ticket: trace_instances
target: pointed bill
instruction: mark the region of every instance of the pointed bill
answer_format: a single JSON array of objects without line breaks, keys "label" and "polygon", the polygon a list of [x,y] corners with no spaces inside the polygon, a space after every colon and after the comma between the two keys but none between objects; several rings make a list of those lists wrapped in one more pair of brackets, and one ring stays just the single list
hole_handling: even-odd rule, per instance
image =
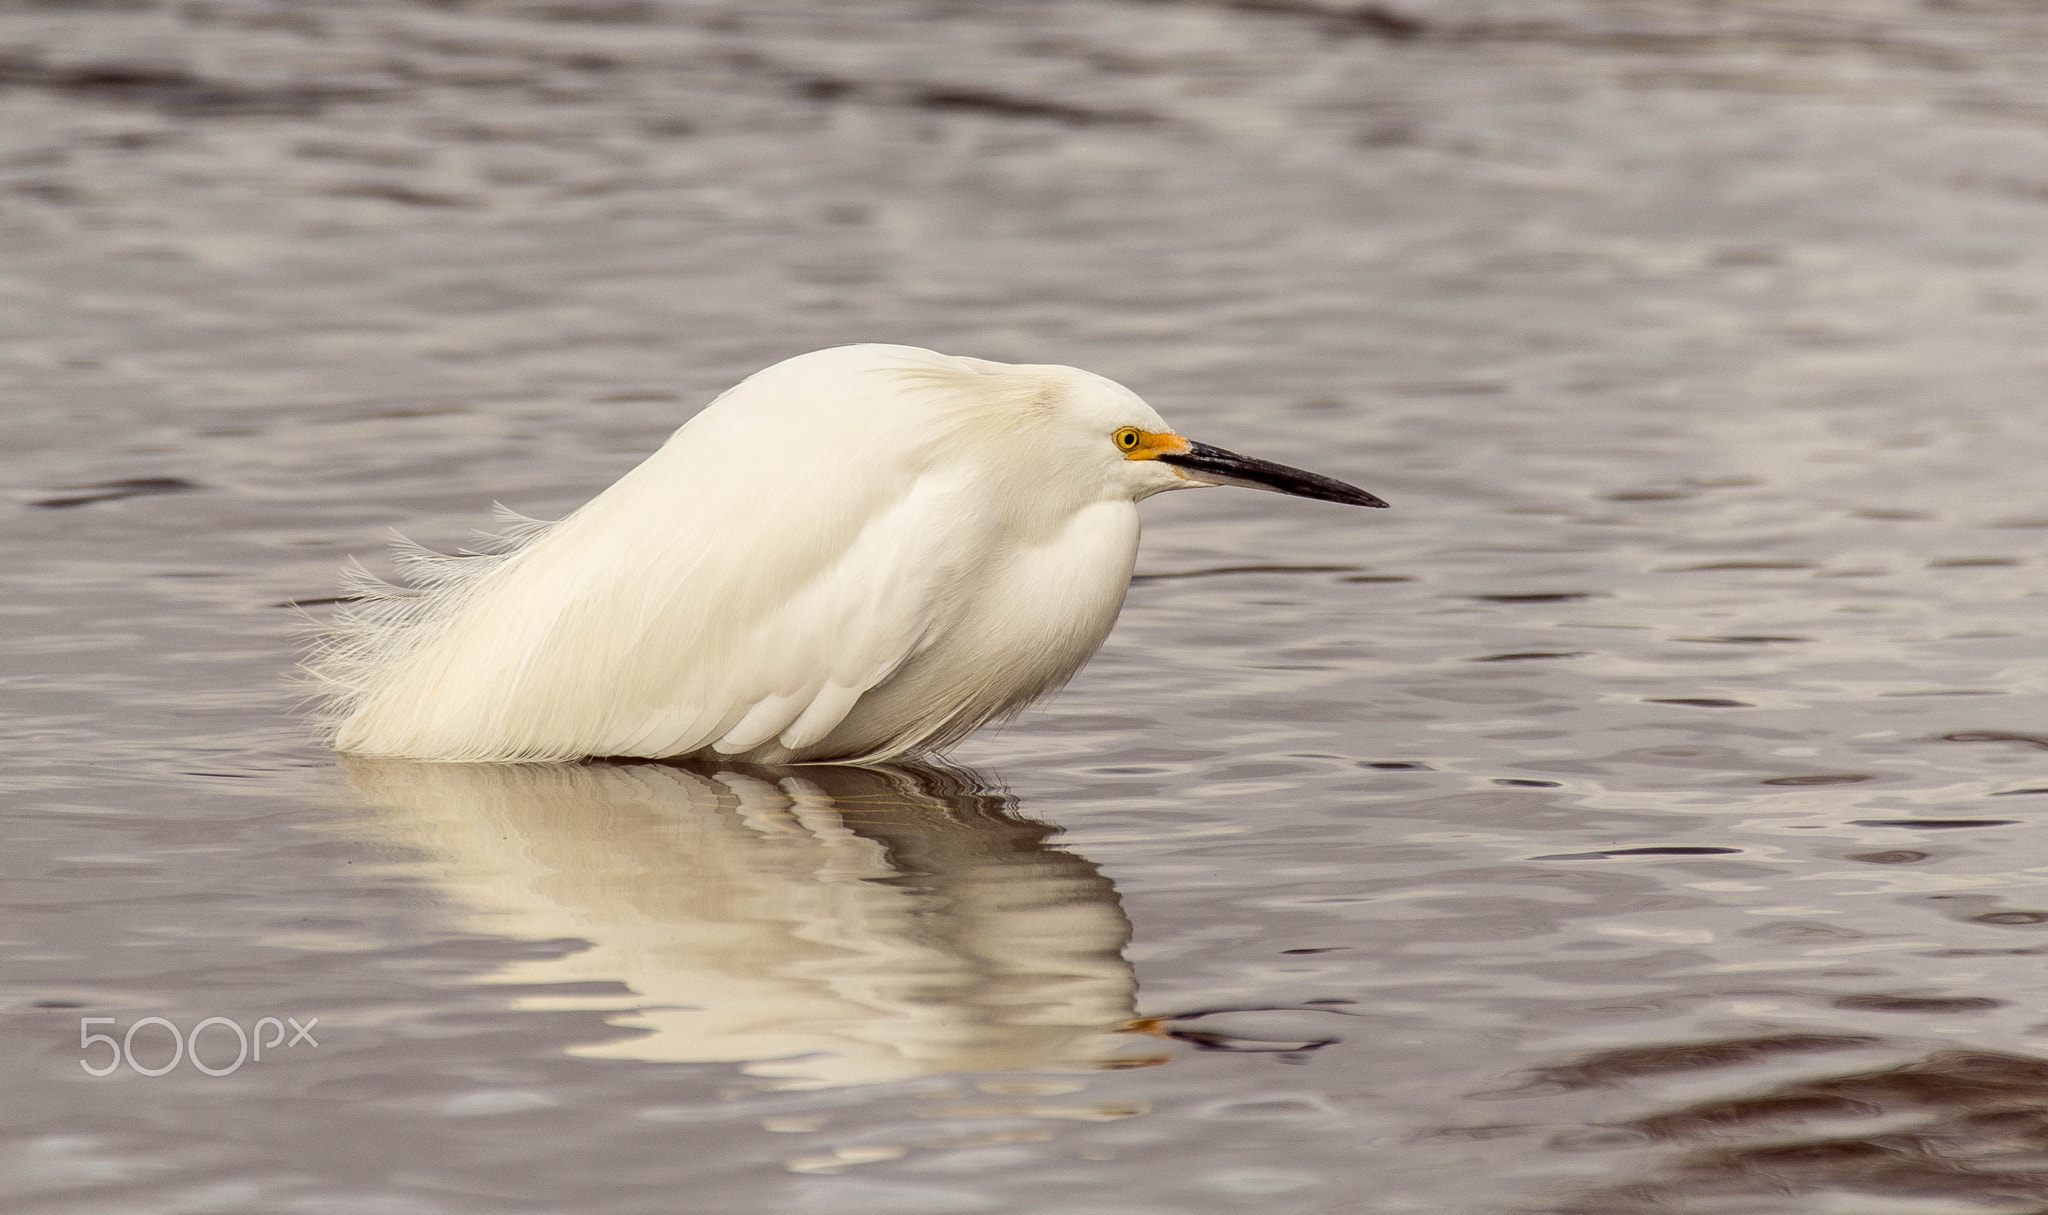
[{"label": "pointed bill", "polygon": [[1192,479],[1205,483],[1261,489],[1308,498],[1364,507],[1385,507],[1389,504],[1375,495],[1335,479],[1287,466],[1242,455],[1198,442],[1190,442],[1187,452],[1159,454],[1156,458],[1181,470]]}]

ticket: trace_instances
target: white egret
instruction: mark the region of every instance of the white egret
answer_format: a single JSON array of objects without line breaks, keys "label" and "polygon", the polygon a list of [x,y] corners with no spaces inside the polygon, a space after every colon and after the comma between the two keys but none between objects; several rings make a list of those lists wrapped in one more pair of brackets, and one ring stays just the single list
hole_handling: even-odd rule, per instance
[{"label": "white egret", "polygon": [[709,753],[748,763],[869,762],[940,750],[1067,682],[1104,641],[1124,601],[1140,531],[1136,502],[1164,490],[1233,484],[1360,506],[1386,504],[1345,483],[1183,439],[1128,388],[1074,367],[1002,364],[896,345],[855,345],[800,355],[759,372],[722,395],[611,487],[558,523],[514,522],[496,554],[446,557],[407,547],[402,587],[359,576],[353,602],[307,660],[333,711],[333,745],[349,753],[451,761],[539,761]]}]

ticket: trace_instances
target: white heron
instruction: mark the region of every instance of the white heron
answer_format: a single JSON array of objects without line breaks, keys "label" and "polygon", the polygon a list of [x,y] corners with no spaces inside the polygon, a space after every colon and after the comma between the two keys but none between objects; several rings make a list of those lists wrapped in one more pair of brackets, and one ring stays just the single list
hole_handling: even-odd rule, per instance
[{"label": "white heron", "polygon": [[1125,597],[1140,534],[1136,502],[1165,490],[1233,484],[1359,506],[1387,505],[1355,486],[1183,439],[1131,390],[1069,366],[1005,364],[874,343],[812,352],[766,368],[723,394],[614,485],[556,524],[515,520],[495,553],[449,557],[403,547],[404,586],[358,576],[356,594],[306,662],[332,710],[332,742],[341,752],[442,761],[509,762],[712,754],[747,763],[870,762],[938,751],[1064,684],[1104,642]]}]

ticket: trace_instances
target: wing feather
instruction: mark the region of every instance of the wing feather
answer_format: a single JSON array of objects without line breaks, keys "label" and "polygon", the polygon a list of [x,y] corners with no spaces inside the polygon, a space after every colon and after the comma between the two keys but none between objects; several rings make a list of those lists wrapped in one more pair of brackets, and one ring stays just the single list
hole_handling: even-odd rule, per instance
[{"label": "wing feather", "polygon": [[[774,743],[792,750],[827,736],[868,689],[887,679],[932,632],[946,627],[952,585],[986,557],[987,537],[973,525],[973,495],[930,470],[898,469],[896,476],[814,477],[774,512],[703,468],[686,505],[652,459],[587,507],[503,557],[447,559],[493,563],[423,589],[389,588],[416,635],[342,674],[354,679],[337,745],[364,753],[475,760],[551,760],[587,755],[676,756],[707,749],[736,755]],[[659,535],[627,522],[672,520]],[[363,616],[392,610],[373,603]]]},{"label": "wing feather", "polygon": [[741,754],[774,742],[792,753],[828,736],[864,693],[894,674],[928,637],[949,625],[949,609],[959,599],[950,586],[987,556],[987,538],[964,517],[958,489],[930,476],[865,526],[837,562],[743,637],[729,657],[730,694],[735,703],[752,703],[746,715],[711,745],[722,754]]}]

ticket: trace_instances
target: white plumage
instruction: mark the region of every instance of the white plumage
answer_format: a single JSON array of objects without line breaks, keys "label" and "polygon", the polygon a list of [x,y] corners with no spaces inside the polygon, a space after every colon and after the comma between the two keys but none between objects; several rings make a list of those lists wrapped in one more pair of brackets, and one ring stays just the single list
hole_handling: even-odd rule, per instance
[{"label": "white plumage", "polygon": [[1103,642],[1120,608],[1136,552],[1138,500],[1166,489],[1232,482],[1371,506],[1383,503],[1346,485],[1186,442],[1127,388],[1073,367],[1006,365],[897,346],[860,345],[815,352],[767,368],[721,396],[609,489],[559,523],[514,522],[494,555],[449,557],[403,548],[404,586],[357,577],[357,596],[307,661],[334,711],[333,745],[344,751],[422,760],[528,761],[716,753],[745,762],[874,761],[942,748],[1064,683]]}]

